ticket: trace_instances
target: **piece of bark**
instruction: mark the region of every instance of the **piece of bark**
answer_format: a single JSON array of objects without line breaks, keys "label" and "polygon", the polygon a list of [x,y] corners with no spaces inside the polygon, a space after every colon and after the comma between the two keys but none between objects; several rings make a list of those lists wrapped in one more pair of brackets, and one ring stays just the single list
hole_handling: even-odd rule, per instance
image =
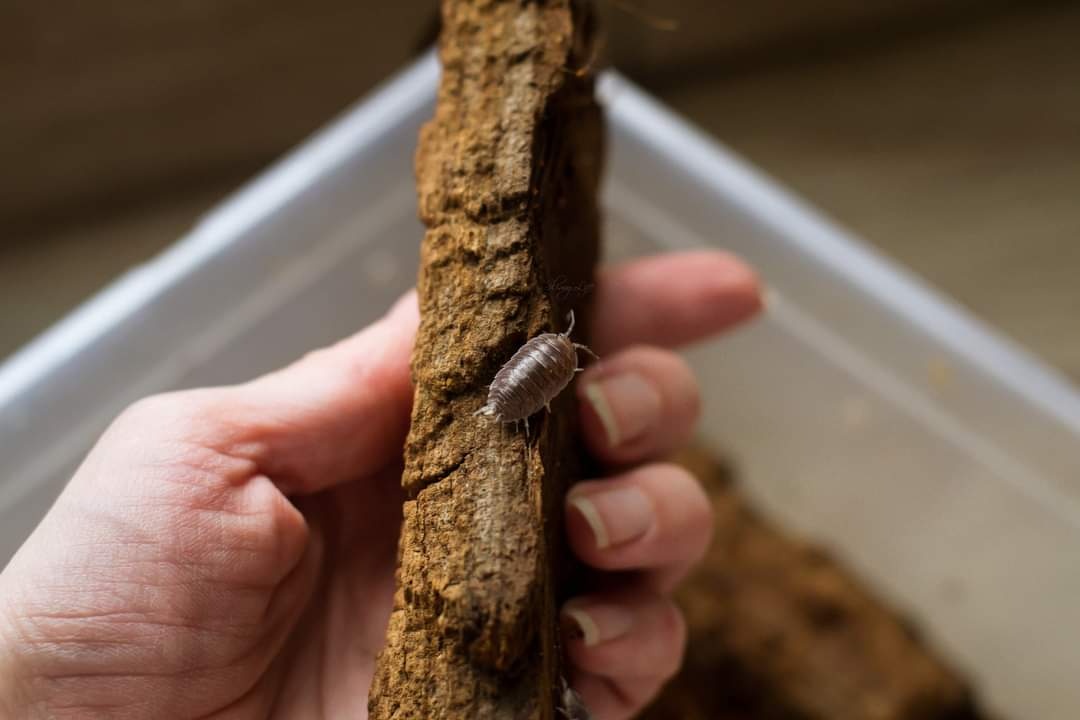
[{"label": "piece of bark", "polygon": [[561,671],[556,612],[563,593],[562,497],[568,484],[580,475],[582,456],[574,437],[572,391],[566,391],[552,404],[552,413],[533,416],[530,433],[475,415],[497,368],[524,342],[543,331],[565,330],[567,310],[577,310],[576,340],[585,338],[586,306],[598,253],[597,189],[601,162],[602,129],[591,76],[579,70],[590,58],[591,15],[570,0],[522,3],[517,0],[444,0],[440,54],[443,70],[434,117],[422,130],[416,162],[420,215],[426,226],[418,287],[421,321],[413,358],[415,399],[402,480],[406,493],[395,606],[389,622],[387,645],[379,657],[368,703],[372,719],[553,718]]},{"label": "piece of bark", "polygon": [[679,459],[707,485],[716,513],[716,539],[702,565],[678,595],[688,621],[689,643],[683,669],[644,716],[645,720],[979,720],[983,718],[965,681],[919,636],[914,626],[876,597],[817,546],[789,537],[761,518],[742,499],[728,469],[700,448]]}]

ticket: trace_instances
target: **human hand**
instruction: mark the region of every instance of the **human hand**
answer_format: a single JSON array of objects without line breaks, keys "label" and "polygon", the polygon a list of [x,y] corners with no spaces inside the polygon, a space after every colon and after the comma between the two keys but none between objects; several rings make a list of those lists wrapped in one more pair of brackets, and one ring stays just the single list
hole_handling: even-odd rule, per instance
[{"label": "human hand", "polygon": [[[381,320],[354,336],[244,385],[169,393],[142,400],[123,413],[99,440],[47,516],[0,575],[0,712],[4,717],[229,718],[366,717],[367,691],[391,606],[401,506],[400,465],[412,394],[407,366],[417,323],[415,296],[408,295]],[[572,600],[563,615],[581,631],[567,643],[574,684],[598,720],[627,717],[641,708],[679,665],[685,636],[680,615],[667,596],[704,551],[712,528],[708,502],[695,480],[676,467],[653,462],[690,437],[700,403],[692,374],[678,356],[660,349],[707,337],[753,315],[760,303],[755,277],[740,262],[720,253],[687,253],[640,261],[603,273],[597,291],[594,347],[606,357],[578,379],[586,442],[613,476],[576,485],[567,502],[570,545],[586,564],[603,571],[628,571],[602,592]]]}]

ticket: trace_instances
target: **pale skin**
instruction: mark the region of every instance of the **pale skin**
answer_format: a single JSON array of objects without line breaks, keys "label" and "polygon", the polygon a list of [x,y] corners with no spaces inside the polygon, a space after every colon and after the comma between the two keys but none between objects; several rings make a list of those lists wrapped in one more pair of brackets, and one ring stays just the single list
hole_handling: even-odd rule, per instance
[{"label": "pale skin", "polygon": [[[186,391],[146,398],[125,411],[100,438],[54,506],[0,576],[0,718],[217,718],[365,718],[367,691],[391,606],[401,502],[400,465],[412,394],[407,364],[418,321],[415,296],[409,294],[376,323],[348,339],[243,385]],[[707,498],[694,477],[662,460],[692,436],[701,402],[691,369],[670,349],[721,333],[754,315],[761,306],[757,281],[746,265],[720,252],[663,255],[604,271],[598,283],[591,345],[605,360],[588,368],[569,389],[579,395],[586,443],[609,473],[576,486],[565,504],[570,547],[596,574],[598,592],[572,599],[564,610],[571,683],[597,720],[632,718],[679,668],[685,642],[684,624],[670,594],[705,552],[712,529]]]}]

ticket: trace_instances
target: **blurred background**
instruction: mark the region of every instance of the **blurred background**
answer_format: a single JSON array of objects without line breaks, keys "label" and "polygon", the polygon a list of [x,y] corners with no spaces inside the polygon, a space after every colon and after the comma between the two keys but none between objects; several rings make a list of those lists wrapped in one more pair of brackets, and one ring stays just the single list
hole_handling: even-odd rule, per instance
[{"label": "blurred background", "polygon": [[[597,0],[605,30],[603,64],[613,65],[856,233],[1070,376],[1080,379],[1080,3],[947,0],[819,0],[811,4],[770,0]],[[354,0],[179,0],[175,2],[8,0],[0,13],[0,359],[128,268],[182,236],[199,215],[407,62],[431,42],[438,26],[434,0],[365,3]]]}]

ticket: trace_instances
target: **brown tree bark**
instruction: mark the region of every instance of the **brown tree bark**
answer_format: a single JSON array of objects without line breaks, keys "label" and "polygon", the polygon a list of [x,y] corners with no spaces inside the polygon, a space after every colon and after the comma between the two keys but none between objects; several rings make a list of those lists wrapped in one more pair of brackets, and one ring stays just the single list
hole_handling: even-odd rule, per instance
[{"label": "brown tree bark", "polygon": [[369,703],[372,719],[554,718],[560,671],[557,624],[562,548],[561,498],[579,471],[582,457],[574,441],[572,392],[565,392],[553,403],[551,415],[534,415],[531,434],[472,414],[481,406],[494,373],[521,344],[542,331],[564,330],[567,310],[577,310],[576,340],[584,340],[585,305],[598,253],[597,188],[601,163],[601,124],[590,75],[580,70],[591,58],[591,15],[571,0],[444,0],[440,53],[443,69],[435,115],[422,131],[416,161],[420,214],[426,226],[418,287],[421,322],[412,364],[416,390],[403,479],[406,492],[397,591],[385,649],[379,657]]}]

